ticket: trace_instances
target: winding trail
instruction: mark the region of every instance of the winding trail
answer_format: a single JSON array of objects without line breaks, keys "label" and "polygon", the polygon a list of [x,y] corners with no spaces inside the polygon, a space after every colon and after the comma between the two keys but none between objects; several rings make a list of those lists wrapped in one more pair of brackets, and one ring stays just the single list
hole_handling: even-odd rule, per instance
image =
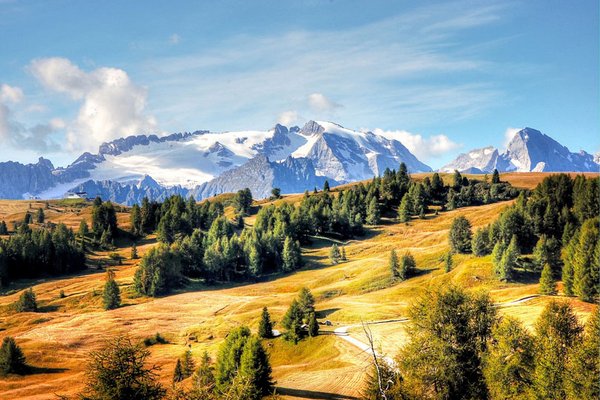
[{"label": "winding trail", "polygon": [[[353,324],[339,327],[333,330],[333,334],[346,341],[359,349],[366,354],[373,355],[373,350],[370,345],[361,341],[354,337],[350,336],[349,329],[363,326],[363,325],[370,325],[394,323],[405,323],[410,321],[409,318],[398,318],[394,319],[382,320],[366,322],[359,324]],[[498,308],[508,307],[524,303],[541,296],[538,294],[534,294],[510,301],[507,302],[497,303],[494,306]],[[383,356],[377,352],[374,353],[376,355],[384,360],[388,365],[392,366],[396,365],[394,361],[391,357]]]}]

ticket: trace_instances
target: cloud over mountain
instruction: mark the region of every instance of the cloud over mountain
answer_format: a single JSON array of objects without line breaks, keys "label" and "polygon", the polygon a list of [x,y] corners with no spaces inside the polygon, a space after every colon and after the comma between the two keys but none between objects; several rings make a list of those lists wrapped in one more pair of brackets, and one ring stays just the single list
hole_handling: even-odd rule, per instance
[{"label": "cloud over mountain", "polygon": [[67,140],[69,149],[94,150],[102,143],[117,138],[133,134],[155,131],[157,125],[155,118],[146,112],[146,105],[147,93],[146,89],[132,82],[128,75],[123,69],[103,67],[87,72],[83,70],[66,58],[53,57],[33,60],[29,67],[32,73],[44,87],[51,91],[68,95],[71,99],[81,102],[77,118],[69,123],[67,127]]}]

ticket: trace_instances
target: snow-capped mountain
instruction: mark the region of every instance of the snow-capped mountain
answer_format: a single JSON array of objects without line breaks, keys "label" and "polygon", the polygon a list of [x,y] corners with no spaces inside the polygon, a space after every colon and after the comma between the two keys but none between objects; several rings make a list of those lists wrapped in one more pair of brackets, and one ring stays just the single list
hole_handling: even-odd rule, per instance
[{"label": "snow-capped mountain", "polygon": [[[431,171],[430,167],[422,163],[399,142],[368,132],[354,131],[330,122],[310,121],[303,128],[278,125],[268,131],[208,132],[178,133],[162,137],[141,135],[118,139],[101,145],[97,154],[84,153],[66,168],[54,168],[49,161],[41,159],[38,164],[0,163],[0,182],[6,181],[6,187],[0,187],[0,196],[7,198],[20,198],[34,196],[41,198],[58,198],[68,191],[86,191],[89,196],[101,195],[114,201],[131,204],[146,195],[153,198],[161,198],[172,193],[195,194],[202,198],[219,193],[255,186],[255,197],[266,196],[272,187],[280,187],[283,193],[310,189],[328,179],[340,183],[366,179],[383,173],[386,168],[397,168],[403,161],[411,172]],[[14,175],[17,168],[20,184],[10,189],[10,174]],[[256,168],[259,164],[264,175],[257,175]],[[259,189],[255,179],[263,179]]]},{"label": "snow-capped mountain", "polygon": [[568,148],[562,145],[550,137],[533,128],[524,128],[515,134],[503,153],[499,153],[497,149],[490,147],[475,150],[459,155],[455,160],[441,168],[441,172],[450,172],[457,170],[461,172],[482,173],[489,173],[496,169],[501,172],[515,171],[520,172],[599,172],[600,166],[597,159],[584,151],[577,153],[570,152]]}]

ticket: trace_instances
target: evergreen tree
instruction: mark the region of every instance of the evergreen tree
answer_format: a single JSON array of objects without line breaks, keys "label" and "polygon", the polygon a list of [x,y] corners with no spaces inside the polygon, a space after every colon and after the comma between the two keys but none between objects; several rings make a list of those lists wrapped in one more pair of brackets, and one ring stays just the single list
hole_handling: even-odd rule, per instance
[{"label": "evergreen tree", "polygon": [[575,253],[576,253],[579,242],[579,231],[576,231],[566,247],[563,253],[563,260],[564,264],[562,272],[563,290],[566,296],[574,296],[574,290],[573,286],[574,280]]},{"label": "evergreen tree", "polygon": [[37,312],[37,305],[36,296],[31,287],[30,289],[23,291],[16,303],[15,308],[17,312]]},{"label": "evergreen tree", "polygon": [[496,270],[496,272],[500,280],[508,281],[512,279],[514,274],[514,271],[517,266],[518,258],[520,254],[519,251],[516,240],[516,234],[511,240],[510,244],[503,253],[500,261]]},{"label": "evergreen tree", "polygon": [[453,267],[453,263],[452,252],[450,251],[446,253],[445,260],[445,272],[449,272],[451,271]]},{"label": "evergreen tree", "polygon": [[148,366],[146,361],[150,353],[142,344],[134,344],[127,337],[118,337],[109,340],[100,350],[92,352],[88,361],[86,374],[87,380],[85,390],[78,397],[93,400],[116,399],[130,399],[159,400],[164,399],[166,391],[157,380],[156,366]]},{"label": "evergreen tree", "polygon": [[501,264],[502,257],[506,249],[506,247],[502,241],[498,241],[495,245],[492,252],[491,257],[492,255],[492,263],[494,267],[494,270],[497,276],[500,274],[500,262]]},{"label": "evergreen tree", "polygon": [[9,336],[4,336],[0,350],[0,376],[5,376],[12,373],[19,374],[24,374],[27,370],[26,359],[20,347],[18,346],[13,338]]},{"label": "evergreen tree", "polygon": [[580,344],[575,347],[570,355],[568,364],[566,368],[569,374],[568,379],[566,379],[566,391],[568,400],[595,400],[600,398],[600,381],[598,378],[600,375],[600,308],[596,307],[592,312],[586,324],[584,336]]},{"label": "evergreen tree", "polygon": [[[325,180],[323,187],[323,191],[325,192],[329,192],[330,190],[330,186],[328,180]],[[315,194],[316,192],[316,187],[315,189]]]},{"label": "evergreen tree", "polygon": [[337,245],[338,244],[333,244],[330,249],[329,256],[330,262],[335,265],[339,263],[341,256],[339,249]]},{"label": "evergreen tree", "polygon": [[470,294],[454,286],[449,286],[445,288],[425,293],[408,309],[412,323],[409,331],[410,339],[409,343],[403,347],[397,359],[403,393],[399,399],[418,399],[422,398],[441,399],[486,399],[488,395],[482,371],[482,357],[485,352],[488,341],[491,337],[491,329],[496,319],[496,310],[489,296],[482,294]]},{"label": "evergreen tree", "polygon": [[375,196],[372,196],[370,201],[369,202],[366,213],[366,223],[370,225],[375,225],[379,223],[381,218],[381,214],[380,210],[379,205]]},{"label": "evergreen tree", "polygon": [[318,322],[316,318],[316,314],[317,313],[313,312],[309,314],[308,323],[308,332],[309,336],[314,337],[318,335],[319,330],[319,326]]},{"label": "evergreen tree", "polygon": [[557,293],[556,282],[553,276],[552,270],[549,264],[546,263],[542,271],[539,283],[540,287],[539,288],[540,293],[546,295],[556,295]]},{"label": "evergreen tree", "polygon": [[499,184],[500,182],[500,177],[499,173],[497,169],[494,169],[492,177],[492,184]]},{"label": "evergreen tree", "polygon": [[252,389],[252,398],[257,400],[272,393],[273,389],[273,382],[271,374],[272,370],[270,364],[268,355],[261,343],[259,338],[252,336],[246,342],[243,349],[240,360],[239,373],[239,377],[244,378],[248,380]]},{"label": "evergreen tree", "polygon": [[484,359],[484,366],[483,370],[487,385],[492,399],[505,399],[528,398],[531,387],[535,353],[534,340],[525,328],[516,319],[509,317],[504,317],[501,322],[492,329],[492,338],[487,353]]},{"label": "evergreen tree", "polygon": [[453,176],[453,182],[452,186],[454,189],[455,190],[460,190],[461,185],[462,187],[462,181],[463,183],[462,177],[459,171],[457,170],[455,170]]},{"label": "evergreen tree", "polygon": [[3,221],[0,221],[0,235],[7,235],[8,233],[8,229],[5,221],[1,220]]},{"label": "evergreen tree", "polygon": [[346,261],[348,260],[347,257],[345,246],[342,246],[341,251],[341,261]]},{"label": "evergreen tree", "polygon": [[181,361],[181,370],[184,378],[188,378],[189,377],[194,373],[195,367],[195,363],[190,350],[187,350],[184,354]]},{"label": "evergreen tree", "polygon": [[311,292],[307,287],[304,287],[299,291],[298,304],[303,316],[303,320],[308,320],[309,315],[315,312],[315,301],[314,297]]},{"label": "evergreen tree", "polygon": [[568,352],[579,343],[582,329],[570,305],[566,303],[551,301],[545,308],[536,323],[537,348],[536,353],[535,368],[533,376],[533,387],[536,398],[541,399],[566,399],[565,391],[566,371],[565,367],[568,360]]},{"label": "evergreen tree", "polygon": [[259,321],[258,336],[261,338],[273,338],[273,327],[267,307],[264,307],[262,311],[261,318],[260,323]]},{"label": "evergreen tree", "polygon": [[131,257],[129,257],[133,260],[138,259],[139,257],[137,250],[137,245],[134,243],[133,242],[131,249]]},{"label": "evergreen tree", "polygon": [[135,236],[141,236],[144,232],[142,222],[142,214],[139,205],[135,204],[131,207],[130,217],[131,229],[131,233]]},{"label": "evergreen tree", "polygon": [[194,387],[202,388],[210,390],[214,387],[215,383],[214,369],[211,364],[211,359],[207,351],[205,350],[201,358],[200,365],[194,375]]},{"label": "evergreen tree", "polygon": [[242,326],[231,331],[227,336],[225,340],[220,346],[217,361],[215,379],[217,389],[225,393],[227,389],[230,386],[238,371],[240,365],[240,361],[244,347],[251,335],[250,331],[246,326]]},{"label": "evergreen tree", "polygon": [[302,331],[301,327],[303,322],[302,321],[304,316],[302,310],[299,305],[297,300],[295,298],[291,304],[288,310],[284,316],[282,322],[282,324],[286,331],[284,334],[284,338],[288,341],[294,342],[295,344],[300,340],[302,335]]},{"label": "evergreen tree", "polygon": [[416,270],[416,263],[414,258],[410,252],[406,252],[401,259],[398,276],[400,280],[405,280],[413,276]]},{"label": "evergreen tree", "polygon": [[121,305],[120,290],[115,280],[115,274],[112,269],[107,270],[106,279],[103,292],[103,305],[105,310],[110,310],[118,308]]},{"label": "evergreen tree", "polygon": [[45,219],[45,216],[44,211],[42,208],[38,208],[38,209],[36,217],[36,221],[39,225],[40,224],[44,223]]},{"label": "evergreen tree", "polygon": [[471,249],[473,254],[478,257],[484,256],[488,254],[489,252],[488,240],[489,234],[487,230],[479,227],[475,233],[472,239]]},{"label": "evergreen tree", "polygon": [[184,379],[184,375],[182,369],[182,367],[180,359],[177,359],[176,364],[173,375],[173,383],[177,383],[182,381]]},{"label": "evergreen tree", "polygon": [[403,222],[405,223],[409,221],[410,219],[411,212],[412,208],[412,205],[410,200],[410,196],[407,195],[409,194],[405,194],[402,198],[400,205],[398,209],[398,214],[397,218],[399,222]]},{"label": "evergreen tree", "polygon": [[459,216],[454,219],[451,226],[450,230],[449,235],[450,246],[453,252],[458,253],[467,253],[471,251],[471,239],[472,241],[471,225],[469,221],[463,216]]},{"label": "evergreen tree", "polygon": [[249,214],[252,202],[252,194],[250,189],[246,188],[238,191],[234,199],[234,207],[237,212],[243,215],[247,215]]},{"label": "evergreen tree", "polygon": [[273,188],[271,191],[271,199],[276,200],[281,198],[281,192],[280,188]]},{"label": "evergreen tree", "polygon": [[101,235],[100,242],[100,246],[105,249],[110,249],[112,244],[112,238],[109,230],[104,230],[102,234]]},{"label": "evergreen tree", "polygon": [[30,212],[28,210],[25,214],[23,222],[26,225],[32,223],[32,216]]},{"label": "evergreen tree", "polygon": [[395,249],[390,250],[390,254],[388,262],[388,267],[394,279],[400,279],[399,262]]},{"label": "evergreen tree", "polygon": [[81,220],[79,227],[78,234],[79,237],[83,239],[88,235],[89,231],[88,225],[87,224],[85,220]]},{"label": "evergreen tree", "polygon": [[573,285],[573,291],[582,301],[592,302],[598,294],[598,290],[600,286],[600,265],[594,265],[594,253],[600,244],[599,237],[598,218],[585,221],[581,228],[578,244],[575,249],[573,270],[574,274]]},{"label": "evergreen tree", "polygon": [[286,236],[284,243],[282,257],[282,267],[283,271],[288,272],[298,269],[300,266],[301,258],[299,244],[293,240],[291,236]]}]

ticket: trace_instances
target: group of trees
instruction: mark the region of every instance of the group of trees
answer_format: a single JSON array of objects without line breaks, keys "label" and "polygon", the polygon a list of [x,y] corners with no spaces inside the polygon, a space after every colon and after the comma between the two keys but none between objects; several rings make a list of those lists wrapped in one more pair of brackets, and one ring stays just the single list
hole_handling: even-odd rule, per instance
[{"label": "group of trees", "polygon": [[54,225],[32,229],[27,224],[23,224],[18,227],[17,232],[6,239],[0,241],[0,284],[6,285],[13,280],[23,278],[33,278],[50,275],[56,275],[74,272],[85,268],[85,257],[83,252],[77,244],[73,232],[63,224]]},{"label": "group of trees", "polygon": [[300,292],[298,298],[293,300],[282,320],[282,324],[286,331],[283,338],[296,344],[306,335],[313,337],[318,335],[319,327],[316,317],[316,313],[314,305],[315,303],[314,297],[308,288],[303,287]]},{"label": "group of trees", "polygon": [[[564,173],[545,178],[530,194],[522,192],[514,205],[505,210],[496,221],[486,227],[480,228],[472,235],[469,222],[463,217],[457,217],[453,222],[449,235],[451,248],[454,252],[465,253],[471,252],[477,256],[483,256],[491,253],[496,273],[500,279],[509,280],[514,278],[516,268],[520,265],[544,273],[543,292],[550,294],[555,292],[554,281],[562,276],[565,294],[578,296],[585,301],[593,301],[600,293],[600,238],[599,231],[600,199],[599,179],[580,176],[572,178]],[[532,254],[532,263],[519,261],[521,254]]]},{"label": "group of trees", "polygon": [[598,309],[593,312],[583,330],[572,309],[567,303],[550,302],[538,319],[533,336],[518,320],[508,317],[500,318],[487,294],[470,294],[455,287],[431,291],[423,295],[410,310],[409,342],[397,356],[395,366],[380,362],[373,370],[364,396],[369,399],[487,399],[596,399],[600,394],[600,364],[598,360],[600,345],[600,317]]},{"label": "group of trees", "polygon": [[113,205],[110,201],[105,202],[104,203],[100,197],[96,197],[93,203],[92,210],[92,231],[94,238],[102,247],[107,248],[114,246],[114,239],[116,236],[118,231],[118,227],[115,207]]},{"label": "group of trees", "polygon": [[413,276],[416,272],[416,262],[414,258],[410,252],[404,253],[399,261],[395,250],[393,248],[390,253],[388,264],[391,274],[393,279],[403,281]]}]

